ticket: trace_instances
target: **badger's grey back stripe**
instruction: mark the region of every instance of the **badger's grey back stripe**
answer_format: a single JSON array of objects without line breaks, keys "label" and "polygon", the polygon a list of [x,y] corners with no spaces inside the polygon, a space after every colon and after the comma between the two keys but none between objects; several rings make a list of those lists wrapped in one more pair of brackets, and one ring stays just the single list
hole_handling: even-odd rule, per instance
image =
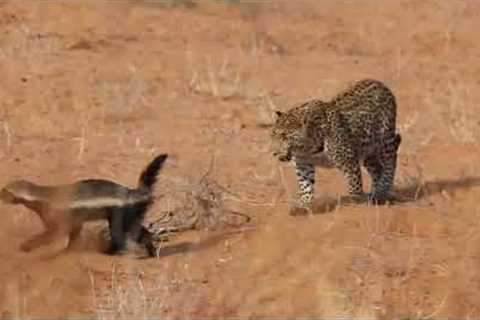
[{"label": "badger's grey back stripe", "polygon": [[142,202],[148,201],[147,197],[136,198],[130,197],[132,198],[126,198],[124,199],[116,197],[104,197],[102,198],[96,198],[76,200],[72,201],[70,205],[69,204],[69,209],[94,209],[98,208],[98,209],[106,207],[120,207],[128,205],[133,205]]}]

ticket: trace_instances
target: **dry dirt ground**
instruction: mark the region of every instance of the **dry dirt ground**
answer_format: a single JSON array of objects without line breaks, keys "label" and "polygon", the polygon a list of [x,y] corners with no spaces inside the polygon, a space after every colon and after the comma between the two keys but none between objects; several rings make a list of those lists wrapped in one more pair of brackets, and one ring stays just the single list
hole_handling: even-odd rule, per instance
[{"label": "dry dirt ground", "polygon": [[[74,251],[55,253],[55,247],[26,254],[17,250],[21,241],[42,230],[38,218],[25,208],[1,204],[0,241],[0,315],[12,317],[95,316],[104,319],[161,316],[175,317],[343,316],[385,319],[463,317],[480,316],[480,150],[480,41],[480,3],[476,1],[372,1],[337,1],[331,0],[248,3],[232,1],[173,1],[159,3],[140,1],[0,1],[0,184],[19,177],[45,184],[67,183],[82,178],[106,178],[134,186],[141,168],[159,151],[171,154],[155,193],[165,196],[148,212],[147,221],[175,204],[175,198],[210,169],[210,176],[229,192],[224,205],[253,217],[251,222],[241,228],[191,231],[174,237],[161,249],[159,258],[139,260],[102,255],[96,244],[97,228],[87,227]],[[335,204],[346,189],[338,172],[318,170],[318,214],[311,217],[292,217],[287,214],[296,192],[293,169],[280,166],[269,153],[269,129],[273,109],[286,110],[295,102],[318,96],[327,99],[351,82],[365,77],[383,80],[397,95],[399,129],[403,135],[395,191],[399,201],[392,206],[374,207],[358,204]]]}]

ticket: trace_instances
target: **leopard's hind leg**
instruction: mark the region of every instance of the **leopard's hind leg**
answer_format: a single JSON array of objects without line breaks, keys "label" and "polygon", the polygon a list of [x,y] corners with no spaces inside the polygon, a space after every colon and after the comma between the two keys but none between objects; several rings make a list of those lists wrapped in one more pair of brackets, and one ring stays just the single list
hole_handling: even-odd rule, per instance
[{"label": "leopard's hind leg", "polygon": [[389,199],[393,196],[392,195],[397,165],[398,150],[401,142],[401,138],[400,134],[396,134],[391,138],[390,138],[385,149],[385,156],[383,160],[384,161],[383,165],[384,169],[382,178],[384,187],[385,188],[386,198]]},{"label": "leopard's hind leg", "polygon": [[372,179],[372,189],[370,195],[370,200],[374,201],[375,203],[382,204],[391,199],[396,171],[398,149],[401,142],[401,137],[399,134],[395,134],[384,142],[381,150],[378,155],[373,155],[365,160],[364,164]]},{"label": "leopard's hind leg", "polygon": [[377,203],[384,201],[385,196],[384,191],[385,190],[383,172],[384,174],[384,169],[381,161],[377,155],[371,155],[365,159],[363,164],[367,171],[371,179],[371,187],[370,192],[368,195],[369,200]]},{"label": "leopard's hind leg", "polygon": [[361,171],[360,163],[356,161],[352,160],[352,161],[342,167],[342,169],[345,179],[347,186],[348,194],[356,198],[363,196],[363,187]]}]

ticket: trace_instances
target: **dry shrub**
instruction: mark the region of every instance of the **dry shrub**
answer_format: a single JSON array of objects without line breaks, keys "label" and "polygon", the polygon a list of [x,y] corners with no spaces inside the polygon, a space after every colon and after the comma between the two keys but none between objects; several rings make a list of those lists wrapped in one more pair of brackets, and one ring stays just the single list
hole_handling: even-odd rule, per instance
[{"label": "dry shrub", "polygon": [[[178,204],[174,209],[164,212],[157,218],[145,225],[156,236],[163,236],[173,232],[179,232],[189,230],[216,230],[228,228],[237,228],[250,221],[250,217],[245,214],[228,209],[225,203],[226,197],[231,193],[210,176],[211,168],[197,183],[188,183],[182,186],[178,185],[169,188],[167,192],[175,199]],[[171,202],[172,198],[166,201]]]}]

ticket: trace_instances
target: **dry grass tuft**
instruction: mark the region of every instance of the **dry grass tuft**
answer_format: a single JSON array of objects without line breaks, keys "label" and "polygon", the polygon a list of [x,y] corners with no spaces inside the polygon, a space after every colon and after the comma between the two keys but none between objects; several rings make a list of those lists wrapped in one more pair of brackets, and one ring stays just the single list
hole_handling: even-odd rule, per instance
[{"label": "dry grass tuft", "polygon": [[150,315],[164,311],[168,307],[165,303],[167,296],[174,287],[176,282],[167,280],[165,275],[158,275],[155,280],[149,279],[150,283],[146,285],[143,272],[140,270],[131,270],[127,272],[120,270],[116,264],[113,264],[110,276],[105,277],[104,275],[96,274],[93,270],[89,270],[89,275],[92,293],[92,308],[94,309],[98,319],[121,319],[146,318]]},{"label": "dry grass tuft", "polygon": [[245,214],[228,209],[225,203],[226,198],[230,193],[228,189],[224,187],[211,177],[213,165],[213,160],[210,169],[202,176],[198,182],[172,188],[168,192],[174,197],[179,197],[183,198],[178,206],[172,210],[162,212],[161,216],[148,224],[146,227],[156,235],[162,235],[174,232],[179,232],[189,230],[216,230],[226,228],[236,228],[246,223],[250,222],[251,218]]}]

